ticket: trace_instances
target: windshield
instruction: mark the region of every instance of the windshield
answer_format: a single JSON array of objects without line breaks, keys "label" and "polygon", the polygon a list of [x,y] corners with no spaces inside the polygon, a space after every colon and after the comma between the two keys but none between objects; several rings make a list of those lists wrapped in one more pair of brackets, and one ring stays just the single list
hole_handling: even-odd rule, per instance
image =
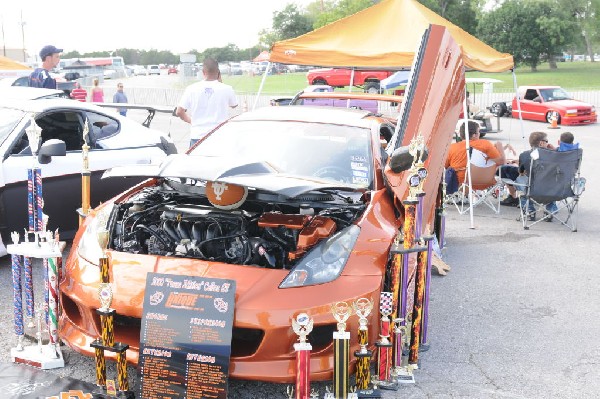
[{"label": "windshield", "polygon": [[244,162],[267,162],[281,173],[311,177],[317,177],[322,179],[354,184],[364,187],[370,186],[372,179],[372,166],[369,129],[329,124],[291,121],[232,121],[225,124],[199,144],[190,155],[215,156],[228,156]]},{"label": "windshield", "polygon": [[13,131],[16,126],[21,120],[26,112],[19,110],[7,108],[0,108],[0,144],[3,143],[7,136]]},{"label": "windshield", "polygon": [[544,101],[554,101],[571,99],[571,96],[561,88],[554,88],[550,89],[541,89],[540,91],[542,98],[543,96]]}]

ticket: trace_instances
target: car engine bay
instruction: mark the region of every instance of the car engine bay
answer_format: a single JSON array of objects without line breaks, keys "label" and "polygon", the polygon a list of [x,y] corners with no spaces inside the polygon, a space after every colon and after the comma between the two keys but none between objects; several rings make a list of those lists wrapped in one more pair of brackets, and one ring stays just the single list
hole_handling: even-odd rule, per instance
[{"label": "car engine bay", "polygon": [[353,223],[365,208],[364,204],[350,206],[329,201],[325,203],[300,201],[270,202],[249,197],[241,208],[230,210],[216,209],[202,196],[157,187],[144,188],[126,201],[115,205],[110,221],[111,230],[109,247],[120,252],[189,258],[277,269],[290,269],[316,244]]}]

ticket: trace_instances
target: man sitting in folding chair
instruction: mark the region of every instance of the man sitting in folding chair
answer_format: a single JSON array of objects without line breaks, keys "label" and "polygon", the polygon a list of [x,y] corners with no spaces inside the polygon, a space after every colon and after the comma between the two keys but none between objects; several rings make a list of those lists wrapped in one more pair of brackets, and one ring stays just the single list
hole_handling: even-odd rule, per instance
[{"label": "man sitting in folding chair", "polygon": [[[483,202],[498,214],[500,198],[499,194],[503,184],[495,178],[497,166],[504,165],[506,158],[504,152],[505,148],[513,148],[508,145],[504,146],[499,142],[494,144],[479,137],[479,124],[473,121],[468,121],[469,143],[469,156],[471,163],[469,170],[473,189],[473,200],[471,204],[467,199],[469,195],[469,184],[467,172],[467,152],[464,140],[451,145],[445,167],[455,169],[460,187],[457,192],[448,197],[448,201],[455,204],[460,214],[466,213],[470,207],[474,207]],[[462,124],[459,131],[461,138],[465,140],[465,133],[464,124]]]},{"label": "man sitting in folding chair", "polygon": [[[522,194],[520,198],[521,204],[521,212],[520,216],[525,230],[543,220],[550,222],[555,219],[573,231],[577,231],[576,220],[576,215],[579,198],[585,188],[585,179],[580,177],[579,172],[582,156],[582,149],[577,149],[566,151],[555,151],[555,147],[548,143],[547,134],[543,132],[532,132],[529,139],[532,150],[522,153],[519,158],[521,176],[516,180],[515,185]],[[537,211],[543,209],[543,216],[537,220]],[[566,214],[561,217],[558,212],[563,209],[567,210]]]}]

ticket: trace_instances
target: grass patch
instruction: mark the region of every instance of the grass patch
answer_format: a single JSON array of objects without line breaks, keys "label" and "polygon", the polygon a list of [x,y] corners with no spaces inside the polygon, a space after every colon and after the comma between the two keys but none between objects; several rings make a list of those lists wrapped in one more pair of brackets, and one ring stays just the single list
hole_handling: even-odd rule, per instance
[{"label": "grass patch", "polygon": [[[517,85],[557,85],[569,90],[595,90],[600,89],[600,62],[559,62],[557,69],[551,70],[547,63],[539,65],[537,72],[531,72],[530,67],[520,67],[516,69]],[[296,73],[287,73],[267,76],[261,93],[269,95],[293,95],[305,88],[308,84],[305,71]],[[262,79],[262,75],[251,76],[247,75],[223,76],[224,83],[231,85],[238,94],[248,93],[253,94],[258,92]],[[468,72],[466,77],[484,77],[497,79],[503,82],[494,84],[494,90],[513,90],[513,77],[511,72],[496,73]],[[476,92],[480,92],[483,85],[476,85]],[[353,91],[363,91],[358,88],[353,88]],[[472,91],[472,84],[467,90]],[[335,89],[346,91],[347,87],[343,89]]]},{"label": "grass patch", "polygon": [[[539,65],[536,72],[531,72],[530,67],[520,67],[516,69],[517,84],[520,86],[525,85],[556,85],[571,90],[595,90],[600,88],[600,62],[561,62],[557,63],[557,69],[551,70],[547,62]],[[467,72],[467,77],[484,77],[497,79],[502,81],[502,83],[494,83],[494,89],[513,89],[513,78],[511,72],[497,73]],[[481,85],[477,85],[479,90],[481,90]],[[469,91],[473,87],[469,84]]]}]

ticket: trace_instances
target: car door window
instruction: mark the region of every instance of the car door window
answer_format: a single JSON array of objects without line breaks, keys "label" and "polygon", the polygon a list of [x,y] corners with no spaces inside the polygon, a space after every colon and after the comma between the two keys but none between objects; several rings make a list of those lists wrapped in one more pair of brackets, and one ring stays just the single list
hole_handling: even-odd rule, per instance
[{"label": "car door window", "polygon": [[524,99],[527,100],[532,100],[532,101],[537,98],[538,98],[538,94],[537,90],[533,89],[528,89],[525,94]]},{"label": "car door window", "polygon": [[120,125],[117,120],[102,114],[91,112],[85,112],[90,125],[90,142],[96,145],[89,144],[93,148],[102,148],[100,141],[109,137],[116,135],[120,130]]},{"label": "car door window", "polygon": [[81,150],[83,143],[83,132],[80,113],[75,111],[57,111],[55,112],[49,112],[37,117],[36,122],[42,130],[41,135],[42,144],[48,140],[53,139],[58,139],[64,141],[66,146],[66,151],[74,151]]}]

